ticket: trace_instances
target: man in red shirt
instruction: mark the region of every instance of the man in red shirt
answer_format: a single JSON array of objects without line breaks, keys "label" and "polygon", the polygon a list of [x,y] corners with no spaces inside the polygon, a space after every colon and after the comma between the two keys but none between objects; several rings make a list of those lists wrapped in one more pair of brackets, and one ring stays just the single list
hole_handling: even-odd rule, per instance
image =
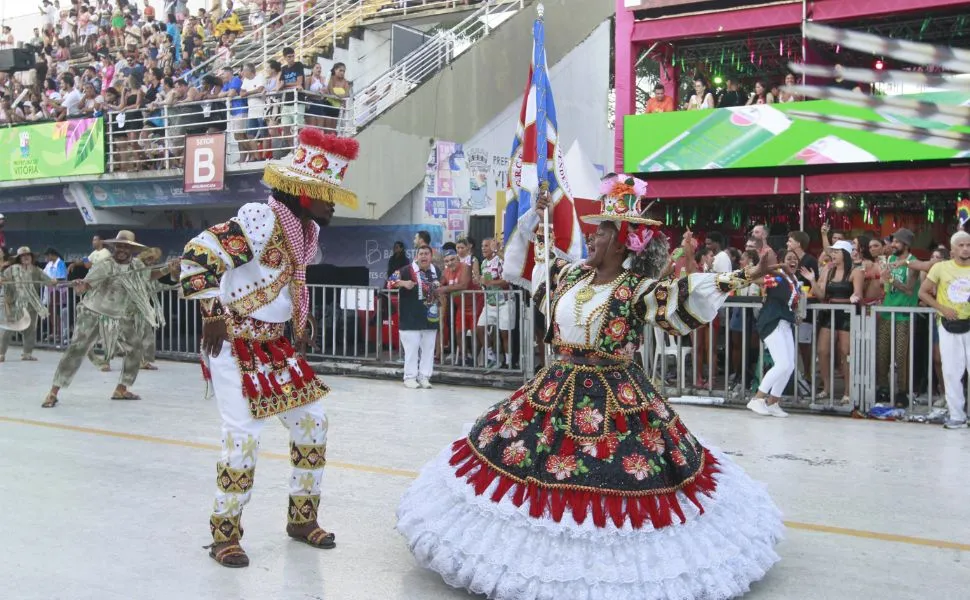
[{"label": "man in red shirt", "polygon": [[673,112],[674,108],[673,98],[666,96],[664,86],[658,82],[654,89],[654,96],[648,100],[644,112],[648,114],[652,113]]}]

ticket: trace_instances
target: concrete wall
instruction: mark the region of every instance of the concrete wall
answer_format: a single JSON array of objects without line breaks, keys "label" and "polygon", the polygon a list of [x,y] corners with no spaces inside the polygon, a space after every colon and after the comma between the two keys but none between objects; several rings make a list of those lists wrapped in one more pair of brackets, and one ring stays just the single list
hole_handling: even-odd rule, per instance
[{"label": "concrete wall", "polygon": [[[346,183],[361,198],[361,207],[353,216],[366,219],[380,218],[423,180],[431,138],[453,141],[470,140],[513,103],[521,100],[532,49],[532,26],[536,11],[530,6],[517,14],[461,55],[453,64],[422,85],[360,133],[361,157],[348,172]],[[545,9],[547,59],[551,69],[614,13],[613,0],[546,0]],[[560,102],[566,103],[565,95],[557,93]],[[580,97],[574,100],[582,103],[586,98]]]}]

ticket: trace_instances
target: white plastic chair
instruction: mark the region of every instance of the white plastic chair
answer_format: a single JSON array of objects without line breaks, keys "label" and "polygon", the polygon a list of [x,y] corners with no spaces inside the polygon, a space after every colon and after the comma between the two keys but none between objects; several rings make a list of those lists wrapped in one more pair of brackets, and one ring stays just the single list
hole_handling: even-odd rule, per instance
[{"label": "white plastic chair", "polygon": [[658,327],[654,327],[654,355],[651,369],[653,378],[659,377],[659,362],[670,357],[679,358],[678,365],[677,377],[680,387],[684,386],[686,374],[686,360],[691,355],[692,349],[690,344],[681,344],[679,350],[675,339]]}]

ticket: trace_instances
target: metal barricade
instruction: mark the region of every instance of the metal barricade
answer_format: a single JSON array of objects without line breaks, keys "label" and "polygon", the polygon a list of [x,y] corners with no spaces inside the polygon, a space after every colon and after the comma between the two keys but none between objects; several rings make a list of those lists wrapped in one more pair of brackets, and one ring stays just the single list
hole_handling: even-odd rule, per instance
[{"label": "metal barricade", "polygon": [[[435,368],[454,373],[475,373],[481,376],[496,375],[528,380],[534,369],[534,339],[532,309],[529,294],[516,290],[497,292],[470,291],[453,293],[442,303],[435,347]],[[311,341],[307,353],[310,360],[399,367],[405,360],[400,340],[400,307],[398,291],[362,286],[308,285],[310,303]],[[155,331],[156,357],[193,361],[200,351],[202,323],[197,303],[180,298],[177,289],[158,292],[157,298],[166,322]],[[38,330],[38,348],[63,349],[71,339],[79,298],[71,287],[63,287],[49,292],[44,298],[52,316],[40,322]],[[90,359],[100,366],[103,349],[98,348]],[[130,343],[143,343],[145,340],[124,340]]]},{"label": "metal barricade", "polygon": [[[770,355],[756,332],[757,312],[762,304],[759,297],[737,297],[727,301],[715,321],[686,336],[672,336],[655,327],[646,328],[644,336],[643,360],[645,368],[662,392],[669,396],[689,397],[699,403],[743,405],[753,396],[765,372]],[[850,412],[854,407],[867,408],[866,358],[870,344],[866,333],[870,327],[860,309],[853,305],[839,304],[810,304],[807,308],[810,318],[792,330],[796,347],[796,370],[786,389],[786,405],[812,410]],[[846,328],[846,336],[840,341],[840,328]],[[825,379],[832,383],[825,388]],[[673,368],[667,363],[673,359]]]},{"label": "metal barricade", "polygon": [[[934,310],[927,308],[818,304],[808,305],[809,318],[793,330],[797,359],[795,372],[784,392],[783,407],[848,414],[854,409],[866,414],[877,402],[905,410],[907,415],[920,415],[946,407],[942,393],[936,393],[936,384],[941,382]],[[685,337],[672,336],[655,327],[646,327],[641,355],[645,370],[663,394],[699,403],[743,405],[753,396],[771,358],[755,330],[760,300],[755,297],[729,299],[715,322]],[[437,372],[476,374],[477,380],[494,375],[528,380],[536,370],[533,308],[529,294],[519,290],[488,292],[476,290],[451,293],[441,304],[434,364]],[[362,286],[309,285],[313,338],[308,354],[312,360],[400,368],[405,359],[401,343],[399,291]],[[175,289],[157,295],[166,323],[154,333],[158,357],[193,360],[199,355],[202,323],[196,302],[181,299]],[[70,340],[76,319],[78,297],[70,286],[42,292],[48,318],[39,321],[36,346],[61,350]],[[706,352],[705,381],[698,381],[697,352]],[[89,354],[92,362],[99,362],[101,352]]]}]

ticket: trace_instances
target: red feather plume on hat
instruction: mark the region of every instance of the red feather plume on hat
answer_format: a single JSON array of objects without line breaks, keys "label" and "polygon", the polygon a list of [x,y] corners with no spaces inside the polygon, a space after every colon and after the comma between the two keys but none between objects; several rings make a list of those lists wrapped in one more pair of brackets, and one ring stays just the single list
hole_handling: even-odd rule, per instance
[{"label": "red feather plume on hat", "polygon": [[311,146],[321,148],[329,152],[350,160],[354,160],[358,157],[359,149],[359,144],[356,139],[340,137],[322,132],[324,130],[308,127],[301,130],[299,136],[300,143]]}]

